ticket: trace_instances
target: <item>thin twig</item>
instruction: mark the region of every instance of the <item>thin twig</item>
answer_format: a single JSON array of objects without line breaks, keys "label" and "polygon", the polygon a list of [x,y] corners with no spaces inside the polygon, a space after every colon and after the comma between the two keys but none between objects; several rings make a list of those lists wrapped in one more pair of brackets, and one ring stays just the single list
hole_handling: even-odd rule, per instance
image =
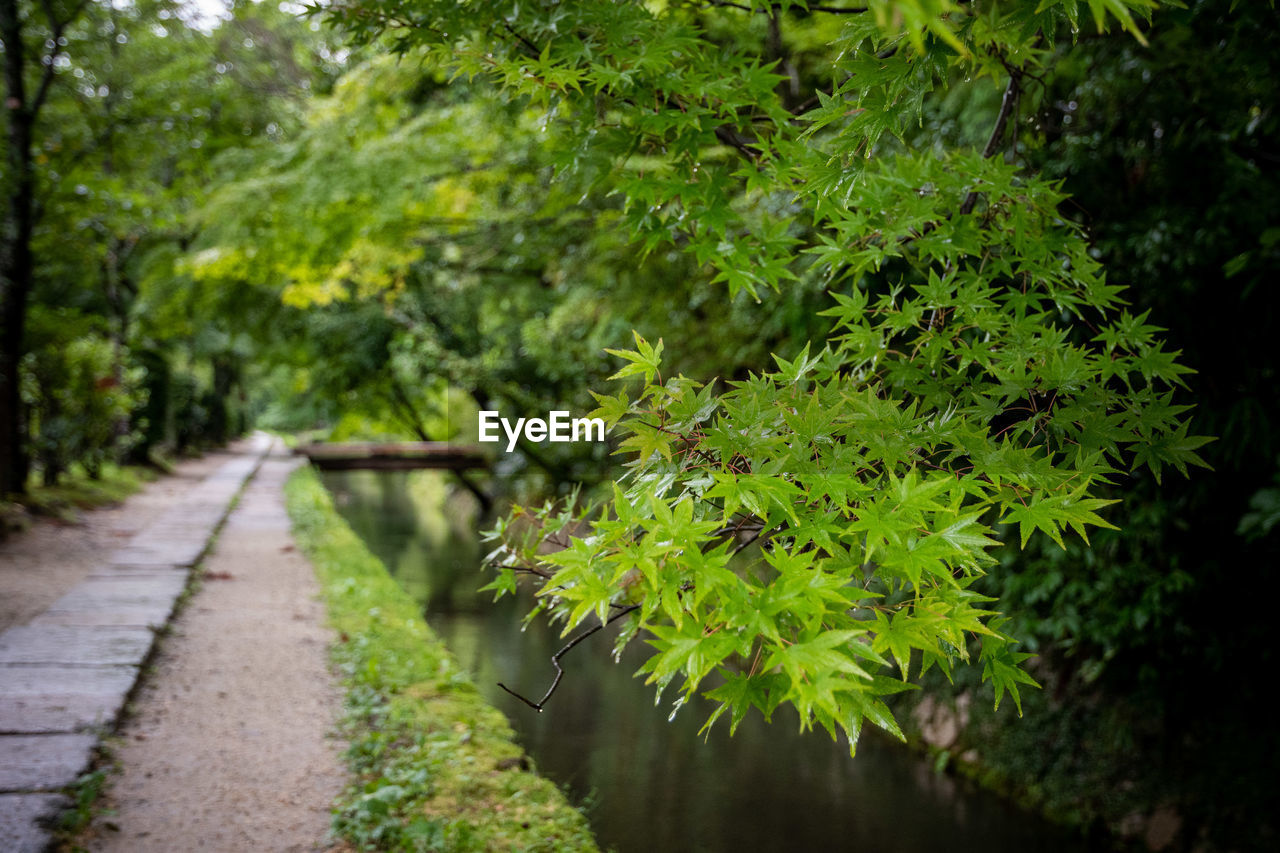
[{"label": "thin twig", "polygon": [[[733,8],[744,11],[756,13],[775,14],[783,9],[782,4],[776,2],[768,7],[759,8],[727,0],[711,0],[707,5],[715,7]],[[869,7],[857,7],[851,8],[820,5],[811,5],[803,7],[798,5],[790,7],[794,11],[803,11],[836,14],[860,14],[869,11]]]},{"label": "thin twig", "polygon": [[743,538],[731,552],[729,556],[735,556],[743,551],[751,545],[758,543],[762,546],[769,539],[781,533],[787,529],[787,524],[780,524],[768,530],[760,529],[753,531]]},{"label": "thin twig", "polygon": [[507,21],[503,21],[503,25],[507,31],[517,39],[525,48],[530,53],[530,58],[535,59],[540,58],[541,54],[536,44],[520,33]]},{"label": "thin twig", "polygon": [[714,130],[715,135],[720,141],[736,150],[743,156],[754,163],[758,162],[762,152],[736,133],[729,125],[721,125]]},{"label": "thin twig", "polygon": [[603,628],[617,620],[640,608],[639,603],[625,606],[603,623],[586,630],[571,640],[550,658],[556,670],[556,675],[551,685],[541,699],[536,703],[499,682],[498,686],[502,689],[538,712],[542,712],[543,708],[558,687],[564,675],[564,671],[560,664],[560,658],[584,640],[598,632]]},{"label": "thin twig", "polygon": [[[989,159],[999,150],[1010,116],[1018,99],[1020,88],[1020,80],[1021,72],[1010,68],[1010,78],[1002,99],[998,117],[982,153],[983,159]],[[967,215],[973,211],[980,193],[976,189],[969,192],[962,203],[959,211],[961,215]]]},{"label": "thin twig", "polygon": [[549,580],[552,576],[551,572],[534,567],[505,564],[490,564],[489,568],[510,570],[519,573],[523,573],[532,574]]}]

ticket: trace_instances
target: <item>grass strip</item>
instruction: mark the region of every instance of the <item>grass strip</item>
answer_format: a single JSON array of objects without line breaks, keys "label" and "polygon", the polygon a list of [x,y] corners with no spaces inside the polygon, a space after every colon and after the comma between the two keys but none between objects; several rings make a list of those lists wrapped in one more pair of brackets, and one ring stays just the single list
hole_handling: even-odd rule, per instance
[{"label": "grass strip", "polygon": [[339,636],[333,655],[344,676],[346,695],[342,728],[350,744],[346,757],[354,778],[338,803],[333,825],[338,836],[362,850],[495,851],[598,851],[585,818],[550,781],[524,769],[529,765],[505,717],[483,698],[464,671],[425,622],[418,607],[335,511],[331,498],[312,469],[303,467],[287,481],[286,498],[298,544],[313,563],[323,588],[331,624]]},{"label": "grass strip", "polygon": [[123,466],[107,463],[102,468],[97,478],[90,478],[78,465],[62,476],[57,485],[46,486],[33,479],[25,495],[13,496],[11,501],[0,500],[0,540],[7,532],[24,529],[33,516],[53,517],[69,523],[76,522],[81,511],[119,504],[160,475],[152,468],[136,466]]}]

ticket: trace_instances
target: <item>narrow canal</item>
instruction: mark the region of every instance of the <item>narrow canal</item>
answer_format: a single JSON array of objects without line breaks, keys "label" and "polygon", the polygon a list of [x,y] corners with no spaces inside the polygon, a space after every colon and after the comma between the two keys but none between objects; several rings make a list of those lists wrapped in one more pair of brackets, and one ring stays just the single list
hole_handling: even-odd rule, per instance
[{"label": "narrow canal", "polygon": [[554,674],[548,658],[564,642],[540,620],[521,631],[529,600],[493,602],[490,594],[475,591],[490,578],[478,568],[482,553],[469,496],[452,493],[442,472],[351,472],[329,472],[323,476],[341,514],[401,583],[423,605],[428,618],[491,701],[509,717],[540,772],[566,787],[585,808],[602,846],[624,853],[647,851],[766,853],[773,851],[855,851],[859,853],[956,851],[1064,853],[1088,848],[1062,831],[956,779],[934,773],[929,763],[888,741],[865,735],[855,759],[823,732],[798,734],[796,717],[778,714],[771,725],[752,715],[731,739],[723,721],[704,739],[696,734],[711,709],[693,701],[669,722],[670,699],[655,707],[653,690],[633,675],[645,651],[636,647],[615,665],[607,637],[594,638],[565,657],[565,681],[543,713],[537,713],[497,688],[499,680],[532,697],[541,696]]}]

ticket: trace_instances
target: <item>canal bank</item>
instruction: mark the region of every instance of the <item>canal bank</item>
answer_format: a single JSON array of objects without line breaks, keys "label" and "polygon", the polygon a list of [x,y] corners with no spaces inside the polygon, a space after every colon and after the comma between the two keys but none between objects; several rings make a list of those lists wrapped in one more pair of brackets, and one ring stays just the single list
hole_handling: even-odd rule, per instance
[{"label": "canal bank", "polygon": [[590,851],[598,849],[585,819],[554,784],[534,773],[503,715],[488,703],[462,667],[423,619],[420,606],[404,591],[337,512],[332,499],[312,470],[303,468],[286,485],[287,503],[299,544],[316,569],[337,641],[332,654],[342,673],[347,698],[340,731],[350,743],[346,757],[352,780],[339,800],[333,825],[338,836],[358,848],[475,850]]}]

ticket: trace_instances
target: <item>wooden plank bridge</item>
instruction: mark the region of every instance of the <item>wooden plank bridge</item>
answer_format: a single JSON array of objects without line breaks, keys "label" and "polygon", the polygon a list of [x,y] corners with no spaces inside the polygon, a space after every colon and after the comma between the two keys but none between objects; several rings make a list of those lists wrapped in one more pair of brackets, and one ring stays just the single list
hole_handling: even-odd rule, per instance
[{"label": "wooden plank bridge", "polygon": [[477,445],[440,442],[393,442],[389,443],[313,443],[298,447],[296,453],[306,456],[311,463],[323,470],[386,470],[443,469],[458,471],[467,469],[488,467],[490,460]]}]

